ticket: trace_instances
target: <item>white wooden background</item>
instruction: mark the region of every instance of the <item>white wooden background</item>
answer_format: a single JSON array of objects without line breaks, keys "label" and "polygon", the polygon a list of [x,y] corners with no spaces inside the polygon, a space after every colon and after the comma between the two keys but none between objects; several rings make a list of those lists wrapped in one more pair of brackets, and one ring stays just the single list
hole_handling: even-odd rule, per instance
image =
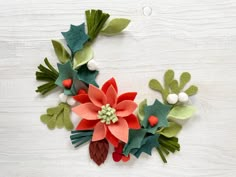
[{"label": "white wooden background", "polygon": [[[150,176],[175,177],[236,177],[236,169],[236,82],[236,0],[137,0],[131,1],[123,0],[115,1],[95,0],[91,1],[73,0],[0,0],[0,177],[110,177],[127,176],[144,177]],[[84,21],[84,9],[99,8],[111,14],[112,17],[121,17],[130,18],[132,22],[126,32],[116,37],[99,37],[93,47],[95,53],[95,57],[101,68],[98,80],[99,85],[112,76],[116,77],[121,91],[138,91],[137,103],[147,97],[150,103],[159,95],[148,88],[147,83],[152,77],[161,79],[165,69],[174,68],[178,74],[183,71],[191,71],[193,78],[192,82],[199,86],[200,91],[193,101],[198,109],[197,115],[192,119],[184,123],[183,131],[179,135],[181,146],[181,151],[167,158],[169,164],[163,164],[155,150],[152,156],[143,155],[137,160],[133,159],[126,164],[113,162],[110,154],[105,164],[98,167],[89,159],[88,144],[75,151],[69,140],[70,132],[63,130],[50,131],[41,123],[39,118],[46,108],[57,104],[59,91],[43,98],[34,92],[37,85],[34,75],[36,69],[46,55],[55,65],[57,60],[53,51],[50,40],[63,38],[59,32],[68,30],[70,24],[79,24]],[[79,121],[74,115],[73,120],[75,124]]]}]

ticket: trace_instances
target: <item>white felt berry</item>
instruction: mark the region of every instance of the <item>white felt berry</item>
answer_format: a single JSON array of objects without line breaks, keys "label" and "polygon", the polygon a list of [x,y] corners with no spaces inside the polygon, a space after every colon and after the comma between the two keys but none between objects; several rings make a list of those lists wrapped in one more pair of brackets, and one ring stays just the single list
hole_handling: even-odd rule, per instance
[{"label": "white felt berry", "polygon": [[178,95],[176,94],[169,94],[167,97],[167,102],[170,104],[176,104],[178,100]]},{"label": "white felt berry", "polygon": [[91,71],[99,70],[98,69],[98,65],[96,61],[94,60],[90,60],[87,64],[88,69]]},{"label": "white felt berry", "polygon": [[68,97],[67,102],[70,106],[74,106],[76,103],[76,99],[75,101],[73,97]]},{"label": "white felt berry", "polygon": [[60,101],[65,103],[67,100],[68,96],[63,93],[62,92],[59,96],[59,99]]},{"label": "white felt berry", "polygon": [[182,92],[178,94],[178,98],[179,102],[182,102],[183,103],[188,101],[189,100],[189,96],[184,92]]}]

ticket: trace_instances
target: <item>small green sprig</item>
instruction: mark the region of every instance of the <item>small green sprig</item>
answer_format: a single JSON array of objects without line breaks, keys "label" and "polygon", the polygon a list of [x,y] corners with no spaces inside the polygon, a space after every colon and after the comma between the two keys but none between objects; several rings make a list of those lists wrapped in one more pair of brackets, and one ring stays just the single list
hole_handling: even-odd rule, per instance
[{"label": "small green sprig", "polygon": [[106,13],[103,13],[102,10],[97,10],[91,9],[93,10],[89,10],[85,11],[87,26],[87,32],[90,38],[90,41],[94,40],[102,29],[105,23],[109,17],[110,15]]},{"label": "small green sprig", "polygon": [[[149,87],[152,89],[161,93],[164,102],[167,103],[167,96],[171,93],[179,94],[184,88],[187,83],[191,80],[191,76],[190,73],[186,72],[183,72],[180,77],[179,82],[175,79],[174,80],[174,75],[175,75],[173,70],[167,70],[164,75],[164,83],[163,87],[159,81],[155,79],[151,79],[149,82]],[[194,85],[191,85],[189,88],[184,91],[188,96],[191,96],[196,94],[198,90],[198,87]]]},{"label": "small green sprig", "polygon": [[47,67],[46,67],[41,64],[38,67],[39,71],[36,71],[36,80],[44,81],[48,82],[46,83],[41,85],[37,88],[36,92],[40,92],[43,95],[47,93],[57,87],[57,85],[53,82],[55,82],[59,75],[59,74],[56,70],[49,62],[47,58],[45,58],[44,61]]},{"label": "small green sprig", "polygon": [[74,146],[76,148],[87,142],[91,140],[93,135],[93,131],[91,130],[73,130],[75,131],[71,131],[71,137],[70,135],[71,142]]},{"label": "small green sprig", "polygon": [[177,149],[177,151],[180,151],[180,144],[178,143],[178,139],[179,138],[175,137],[168,138],[162,135],[160,135],[159,138],[159,142],[160,146],[156,148],[160,156],[164,163],[167,163],[167,161],[165,157],[166,154],[167,156],[170,152],[174,153]]}]

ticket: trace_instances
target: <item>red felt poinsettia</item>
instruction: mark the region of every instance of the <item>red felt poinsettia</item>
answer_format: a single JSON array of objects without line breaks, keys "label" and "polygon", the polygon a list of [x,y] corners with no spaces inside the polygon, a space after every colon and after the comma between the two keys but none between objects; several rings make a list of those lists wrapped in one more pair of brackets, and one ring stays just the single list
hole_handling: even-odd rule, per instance
[{"label": "red felt poinsettia", "polygon": [[118,92],[117,85],[115,79],[111,78],[102,86],[101,90],[93,85],[89,85],[88,92],[87,94],[85,91],[80,91],[78,95],[73,98],[82,104],[73,108],[72,111],[82,118],[76,129],[77,130],[89,130],[94,129],[92,141],[97,141],[101,140],[105,138],[112,144],[117,147],[120,141],[127,143],[128,141],[128,136],[129,128],[135,129],[139,129],[140,125],[138,119],[133,113],[136,108],[137,108],[137,104],[133,101],[138,93],[134,92],[128,92],[121,95],[117,96]]}]

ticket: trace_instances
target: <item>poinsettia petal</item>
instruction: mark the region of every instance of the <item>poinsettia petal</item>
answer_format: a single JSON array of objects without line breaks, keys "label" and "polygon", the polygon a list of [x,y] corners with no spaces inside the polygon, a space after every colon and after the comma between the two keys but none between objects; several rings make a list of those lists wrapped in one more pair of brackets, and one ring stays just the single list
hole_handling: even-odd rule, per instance
[{"label": "poinsettia petal", "polygon": [[98,116],[98,110],[99,112],[100,108],[91,103],[84,103],[72,108],[72,111],[82,118],[84,119],[91,120],[96,120],[98,119],[97,114]]},{"label": "poinsettia petal", "polygon": [[90,83],[88,91],[88,95],[93,104],[99,107],[100,107],[106,104],[106,95],[98,88],[91,84]]},{"label": "poinsettia petal", "polygon": [[118,90],[116,82],[114,78],[112,76],[112,78],[105,82],[102,87],[102,90],[105,94],[106,93],[110,85],[112,85],[118,94]]},{"label": "poinsettia petal", "polygon": [[113,124],[108,125],[108,129],[110,130],[111,134],[112,134],[117,138],[122,141],[126,143],[128,142],[128,132],[129,130],[128,125],[125,119],[121,118],[119,118],[118,122],[117,122]]},{"label": "poinsettia petal", "polygon": [[114,136],[113,136],[109,130],[108,128],[107,130],[106,138],[114,147],[118,147],[119,143],[119,140]]},{"label": "poinsettia petal", "polygon": [[119,162],[122,158],[122,154],[115,152],[113,152],[112,155],[112,157],[115,162]]},{"label": "poinsettia petal", "polygon": [[79,123],[77,127],[76,126],[76,130],[89,130],[94,129],[95,126],[98,122],[99,121],[101,120],[90,120],[82,119]]},{"label": "poinsettia petal", "polygon": [[125,100],[129,100],[133,101],[135,98],[137,94],[137,92],[128,92],[123,94],[122,94],[118,97],[117,102],[118,103]]},{"label": "poinsettia petal", "polygon": [[84,103],[90,102],[90,100],[88,96],[88,94],[81,94],[73,96],[74,99],[79,102],[83,104]]},{"label": "poinsettia petal", "polygon": [[113,86],[111,84],[106,93],[107,99],[107,103],[110,104],[111,107],[116,106],[117,98],[117,93]]},{"label": "poinsettia petal", "polygon": [[116,109],[116,115],[120,117],[124,117],[128,116],[133,113],[136,108],[137,108],[137,104],[134,102],[130,100],[125,100],[117,104]]},{"label": "poinsettia petal", "polygon": [[93,134],[92,141],[98,141],[104,139],[106,136],[107,128],[105,124],[100,122],[98,122],[95,127],[94,130]]},{"label": "poinsettia petal", "polygon": [[127,122],[130,129],[140,129],[141,128],[140,125],[138,118],[133,114],[130,115],[126,117],[123,118],[127,121]]}]

